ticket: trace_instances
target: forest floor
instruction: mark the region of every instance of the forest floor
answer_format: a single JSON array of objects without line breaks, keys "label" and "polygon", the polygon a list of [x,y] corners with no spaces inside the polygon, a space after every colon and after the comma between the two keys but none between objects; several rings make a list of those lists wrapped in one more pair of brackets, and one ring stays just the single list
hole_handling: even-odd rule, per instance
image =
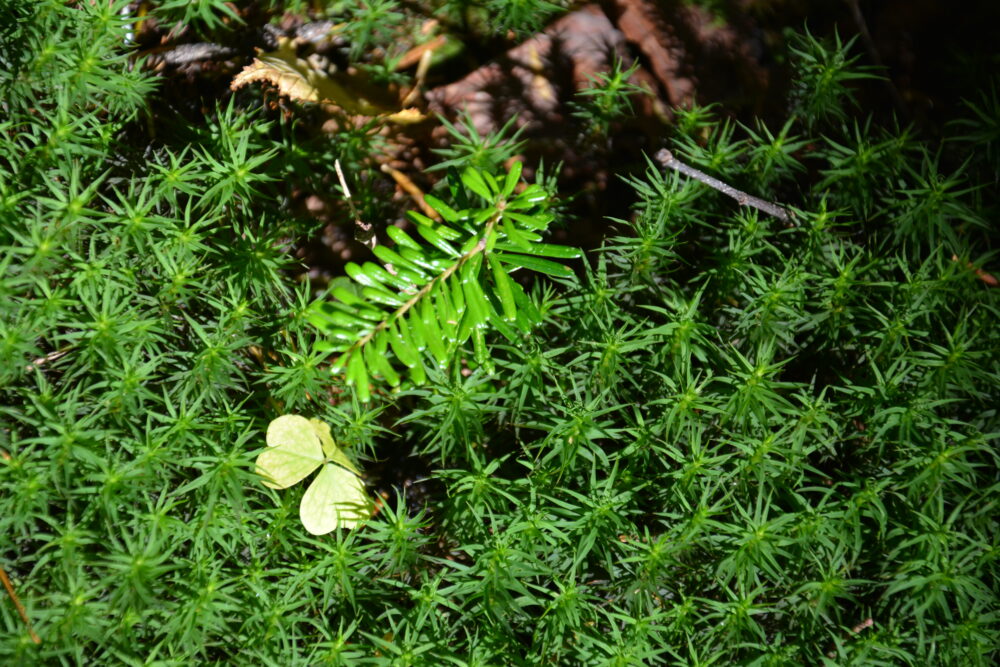
[{"label": "forest floor", "polygon": [[[909,124],[933,137],[1000,64],[994,29],[1000,20],[1000,2],[963,2],[960,11],[935,0],[825,1],[782,0],[699,3],[670,0],[609,0],[581,6],[559,17],[536,35],[461,41],[456,55],[431,68],[418,91],[391,85],[375,92],[363,81],[368,93],[391,106],[406,97],[428,120],[392,130],[383,155],[375,157],[385,178],[368,186],[383,197],[399,201],[398,212],[413,205],[413,193],[428,188],[436,175],[426,169],[439,160],[431,150],[449,142],[448,131],[435,117],[458,121],[464,113],[481,134],[498,131],[512,118],[525,143],[522,152],[529,178],[537,164],[560,165],[560,192],[573,194],[574,244],[594,246],[600,242],[607,217],[628,217],[627,189],[619,176],[643,170],[646,158],[668,142],[677,109],[711,105],[715,113],[752,126],[755,118],[772,123],[788,116],[790,69],[787,40],[791,31],[807,29],[817,38],[856,40],[853,50],[862,65],[883,73],[885,78],[857,82],[858,107],[880,124]],[[165,31],[149,20],[136,35],[137,44],[164,76],[160,99],[164,109],[197,118],[229,95],[232,79],[255,55],[274,50],[281,39],[291,39],[301,57],[339,59],[346,45],[330,36],[331,22],[286,13],[278,23],[252,5],[240,13],[246,29],[225,33],[231,41],[225,44],[192,43],[185,31]],[[596,137],[574,119],[574,95],[617,60],[637,67],[631,81],[648,92],[633,96],[634,115],[617,123],[606,136]],[[299,192],[300,212],[330,221],[330,229],[302,257],[322,274],[335,273],[341,261],[365,251],[353,241],[349,213],[332,184],[329,192]],[[400,60],[397,70],[411,72],[432,42],[413,46]],[[311,117],[317,131],[336,131],[337,125],[321,113]],[[422,31],[450,32],[438,18],[428,15]]]},{"label": "forest floor", "polygon": [[[1000,23],[1000,2],[963,2],[960,12],[935,0],[822,1],[790,0],[745,0],[729,3],[664,0],[607,0],[602,3],[584,4],[558,17],[536,34],[475,39],[428,13],[420,32],[451,35],[454,54],[428,69],[416,90],[405,85],[377,86],[344,61],[350,45],[335,37],[335,22],[301,14],[269,15],[252,3],[240,12],[243,28],[218,32],[224,43],[208,43],[202,34],[160,28],[153,19],[142,23],[136,33],[137,46],[163,78],[153,119],[188,118],[193,125],[232,95],[263,96],[273,116],[293,117],[304,134],[338,132],[344,121],[327,105],[312,105],[312,112],[290,103],[280,85],[232,89],[233,79],[258,56],[293,47],[294,57],[342,66],[355,86],[387,109],[409,104],[423,115],[424,122],[382,126],[383,144],[366,173],[347,174],[354,187],[364,189],[382,218],[376,225],[397,223],[442,174],[431,169],[442,158],[434,152],[454,140],[439,117],[454,124],[467,123],[483,135],[506,129],[524,142],[519,155],[529,180],[538,168],[558,166],[558,184],[573,225],[556,233],[553,240],[587,248],[599,247],[610,218],[629,218],[631,190],[623,178],[648,168],[646,158],[668,144],[679,110],[708,106],[716,116],[753,126],[757,118],[772,126],[788,116],[792,70],[788,39],[804,29],[819,39],[855,41],[852,50],[860,65],[884,74],[884,78],[861,80],[855,85],[860,117],[868,113],[878,126],[911,125],[924,136],[936,137],[1000,65],[994,27]],[[323,234],[300,241],[298,254],[315,285],[342,274],[344,262],[367,257],[368,250],[357,237],[356,214],[342,197],[333,168],[328,168],[320,189],[297,188],[294,214],[323,221]],[[576,94],[616,62],[636,68],[630,82],[647,92],[631,96],[634,114],[616,122],[607,134],[596,136],[574,117]],[[371,471],[382,487],[405,486],[414,502],[412,481],[425,473],[420,460],[386,461]],[[416,39],[405,48],[396,69],[412,77],[424,52],[446,42]],[[158,128],[146,126],[135,131],[155,135]]]}]

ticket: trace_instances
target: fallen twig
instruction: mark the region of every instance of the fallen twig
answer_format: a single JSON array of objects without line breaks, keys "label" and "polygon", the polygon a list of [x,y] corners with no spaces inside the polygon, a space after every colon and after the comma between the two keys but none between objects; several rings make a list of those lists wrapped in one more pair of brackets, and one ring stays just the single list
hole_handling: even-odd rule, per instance
[{"label": "fallen twig", "polygon": [[24,371],[30,371],[36,368],[40,368],[50,362],[57,360],[70,352],[73,346],[69,346],[59,350],[53,351],[46,355],[35,359],[24,367]]},{"label": "fallen twig", "polygon": [[4,569],[0,566],[0,577],[7,592],[14,604],[16,609],[26,626],[31,640],[36,644],[40,644],[42,639],[34,632],[24,607],[20,601],[13,588],[12,584],[7,575]]},{"label": "fallen twig", "polygon": [[363,222],[360,218],[359,214],[355,206],[338,158],[334,164],[338,179],[353,217],[356,226],[355,235],[356,240],[373,249],[377,242],[372,224]]},{"label": "fallen twig", "polygon": [[[977,278],[985,284],[991,287],[997,287],[1000,283],[996,277],[980,268],[977,268],[971,261],[964,261],[965,266],[975,274]],[[954,253],[950,259],[954,262],[960,262],[959,257]]]},{"label": "fallen twig", "polygon": [[777,218],[786,223],[793,224],[791,214],[783,207],[743,192],[696,169],[677,160],[670,151],[663,149],[656,153],[655,159],[663,165],[701,182],[736,200],[740,205],[751,206]]},{"label": "fallen twig", "polygon": [[427,216],[437,221],[441,220],[440,214],[428,205],[424,199],[422,190],[407,176],[403,172],[391,167],[387,164],[381,164],[381,171],[391,176],[397,183],[411,198],[421,209]]},{"label": "fallen twig", "polygon": [[191,63],[212,60],[225,60],[236,55],[237,50],[214,43],[194,43],[192,44],[181,44],[167,48],[162,47],[147,52],[150,57],[149,62],[155,68],[161,66],[177,67]]}]

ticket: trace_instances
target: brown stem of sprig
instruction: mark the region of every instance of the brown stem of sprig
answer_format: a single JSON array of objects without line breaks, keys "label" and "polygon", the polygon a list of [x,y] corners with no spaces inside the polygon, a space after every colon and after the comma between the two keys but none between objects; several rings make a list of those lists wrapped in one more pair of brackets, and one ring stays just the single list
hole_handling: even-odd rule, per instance
[{"label": "brown stem of sprig", "polygon": [[663,149],[656,153],[655,159],[665,166],[701,182],[734,199],[741,205],[753,207],[777,218],[783,222],[793,224],[792,217],[788,210],[781,206],[748,194],[710,176],[699,170],[681,162],[675,158],[669,150]]}]

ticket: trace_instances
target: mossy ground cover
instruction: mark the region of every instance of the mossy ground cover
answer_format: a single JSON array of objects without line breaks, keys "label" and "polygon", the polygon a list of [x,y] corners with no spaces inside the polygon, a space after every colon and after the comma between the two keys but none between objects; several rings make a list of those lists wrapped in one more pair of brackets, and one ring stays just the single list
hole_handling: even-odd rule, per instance
[{"label": "mossy ground cover", "polygon": [[[334,159],[355,177],[355,217],[384,209],[368,158],[385,136],[360,129],[315,138],[300,131],[311,107],[261,103],[259,92],[219,96],[196,121],[171,109],[157,74],[129,56],[135,6],[119,2],[13,3],[5,8],[19,19],[3,30],[0,167],[0,562],[16,595],[0,603],[0,657],[11,664],[838,664],[989,665],[997,659],[998,305],[995,219],[1000,107],[994,87],[970,90],[961,113],[937,135],[921,128],[873,122],[851,100],[861,69],[857,43],[800,32],[786,54],[797,75],[786,117],[779,124],[733,122],[719,109],[681,108],[665,142],[679,160],[793,211],[788,223],[735,203],[709,187],[652,162],[620,175],[629,203],[586,257],[517,266],[491,259],[457,273],[486,293],[465,338],[456,333],[443,364],[430,343],[411,359],[401,329],[382,351],[394,365],[365,375],[334,370],[346,347],[315,314],[350,282],[296,256],[323,235],[326,223],[292,205],[302,188],[335,187]],[[365,525],[313,536],[298,518],[305,484],[272,490],[256,470],[269,422],[284,414],[301,414],[330,425],[332,438],[361,469],[379,509]],[[432,193],[450,209],[503,209],[488,178],[502,185],[519,147],[509,135],[453,141]],[[516,258],[534,243],[573,241],[574,210],[552,164],[510,190],[547,199],[537,241],[512,228],[505,253]],[[390,70],[364,57],[396,32],[410,9],[389,1],[326,9],[355,17],[356,57],[377,76]],[[633,108],[613,72],[577,101],[581,124],[603,137]],[[228,3],[154,3],[161,19],[209,39],[239,28]],[[355,294],[355,312],[396,312],[381,286]],[[501,3],[503,26],[533,30],[522,3]],[[429,267],[448,254],[431,237],[414,235]],[[468,166],[487,175],[483,200],[465,193]],[[440,311],[474,309],[463,286]],[[310,9],[259,2],[267,11]]]}]

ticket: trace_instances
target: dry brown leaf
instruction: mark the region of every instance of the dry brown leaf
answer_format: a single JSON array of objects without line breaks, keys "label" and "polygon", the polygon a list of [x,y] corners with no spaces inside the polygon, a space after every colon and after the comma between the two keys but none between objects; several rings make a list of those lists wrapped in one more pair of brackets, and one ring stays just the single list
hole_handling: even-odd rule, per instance
[{"label": "dry brown leaf", "polygon": [[263,53],[234,77],[231,86],[233,90],[253,82],[263,81],[276,86],[280,94],[301,102],[328,102],[334,104],[350,114],[375,116],[385,111],[374,106],[367,100],[354,94],[325,73],[315,68],[307,61],[298,57],[293,42],[287,38],[280,38],[278,48],[275,52]]},{"label": "dry brown leaf", "polygon": [[428,117],[413,106],[402,110],[398,112],[386,115],[385,118],[390,121],[402,125],[407,125],[421,122]]},{"label": "dry brown leaf", "polygon": [[425,119],[415,108],[395,112],[375,104],[298,56],[292,41],[281,37],[277,51],[262,54],[235,76],[229,87],[234,90],[254,82],[265,82],[275,86],[280,94],[296,101],[316,103],[323,102],[332,104],[353,115],[372,116],[384,116],[391,122],[410,124]]},{"label": "dry brown leaf", "polygon": [[296,69],[283,62],[273,63],[265,62],[259,59],[255,60],[235,76],[230,86],[232,91],[254,82],[261,81],[272,84],[277,87],[280,94],[301,102],[319,102],[319,93],[316,87],[310,84],[305,76]]}]

